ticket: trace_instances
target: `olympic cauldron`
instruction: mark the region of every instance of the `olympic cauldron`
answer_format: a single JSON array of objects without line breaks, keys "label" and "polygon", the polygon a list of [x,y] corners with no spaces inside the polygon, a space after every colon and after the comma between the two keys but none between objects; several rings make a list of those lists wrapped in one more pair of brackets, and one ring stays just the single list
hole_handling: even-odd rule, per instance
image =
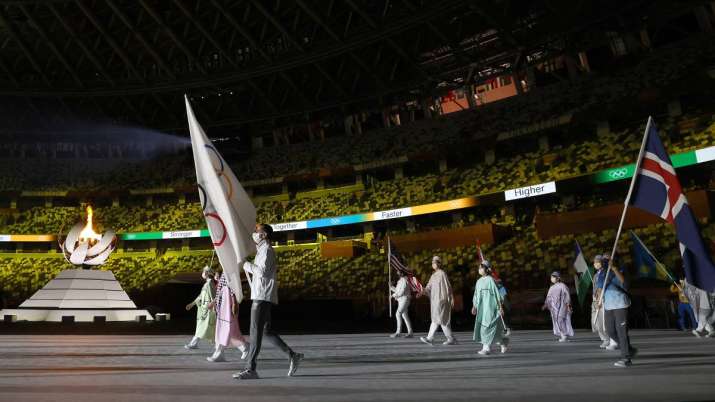
[{"label": "olympic cauldron", "polygon": [[86,223],[78,222],[68,233],[63,242],[58,235],[59,244],[67,261],[76,266],[86,267],[91,266],[98,266],[104,264],[110,255],[116,248],[117,238],[113,230],[108,230],[102,235],[95,232],[92,225],[93,221],[93,209],[88,205]]}]

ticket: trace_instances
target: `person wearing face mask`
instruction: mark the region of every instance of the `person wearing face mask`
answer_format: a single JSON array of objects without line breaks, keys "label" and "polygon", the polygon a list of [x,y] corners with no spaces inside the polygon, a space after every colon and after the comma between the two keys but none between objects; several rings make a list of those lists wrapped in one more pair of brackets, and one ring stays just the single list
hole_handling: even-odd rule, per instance
[{"label": "person wearing face mask", "polygon": [[390,335],[391,338],[401,337],[402,325],[403,320],[406,326],[407,332],[404,336],[407,338],[411,338],[413,334],[411,322],[409,316],[409,307],[412,296],[412,291],[408,282],[407,273],[404,272],[398,269],[396,271],[399,278],[395,287],[390,287],[392,297],[398,302],[398,307],[396,313],[397,328],[395,333]]},{"label": "person wearing face mask", "polygon": [[566,342],[569,337],[574,337],[574,331],[572,327],[571,320],[572,309],[569,290],[567,286],[561,281],[560,272],[554,271],[551,275],[550,279],[552,284],[549,290],[542,310],[548,309],[551,314],[554,335],[558,337],[558,342]]},{"label": "person wearing face mask", "polygon": [[215,335],[215,353],[206,359],[210,362],[220,362],[225,361],[224,350],[228,347],[233,346],[238,348],[242,352],[241,359],[245,359],[248,352],[248,344],[245,339],[240,330],[239,324],[238,309],[239,306],[234,293],[228,285],[228,280],[225,274],[221,274],[219,278],[216,292],[217,296],[215,300],[209,304],[209,307],[215,309],[217,320]]},{"label": "person wearing face mask", "polygon": [[431,325],[427,336],[419,339],[426,344],[433,345],[433,339],[438,328],[441,327],[447,339],[442,345],[451,345],[456,343],[450,327],[451,317],[451,310],[454,304],[454,300],[451,285],[446,274],[442,269],[442,262],[440,256],[433,256],[432,263],[432,267],[434,271],[428,283],[423,290],[418,296],[429,296],[431,308]]},{"label": "person wearing face mask", "polygon": [[475,323],[473,339],[476,342],[482,344],[482,348],[478,353],[481,355],[488,355],[491,351],[491,345],[496,344],[500,346],[501,353],[507,353],[508,337],[505,336],[506,330],[502,316],[503,312],[502,297],[494,279],[491,275],[491,264],[486,260],[481,262],[478,270],[480,278],[476,282],[473,300],[473,305],[471,313],[475,316]]},{"label": "person wearing face mask", "polygon": [[614,363],[615,367],[625,368],[631,366],[632,362],[631,360],[637,353],[637,349],[631,346],[628,331],[628,309],[631,303],[628,291],[628,285],[624,273],[617,266],[614,262],[603,259],[604,270],[611,272],[606,279],[600,282],[599,287],[603,292],[603,303],[605,327],[611,339],[618,339],[618,343],[621,356],[620,360]]},{"label": "person wearing face mask", "polygon": [[257,246],[257,251],[253,262],[246,261],[243,266],[244,271],[251,275],[250,281],[252,305],[251,310],[250,339],[250,350],[245,370],[234,374],[233,378],[242,380],[259,379],[256,371],[257,359],[261,349],[262,341],[264,337],[286,354],[289,358],[289,367],[288,376],[293,376],[297,369],[298,365],[303,358],[303,354],[294,352],[271,327],[271,312],[273,305],[278,304],[276,275],[277,271],[275,251],[269,242],[274,229],[268,224],[257,224],[252,237]]},{"label": "person wearing face mask", "polygon": [[602,285],[605,278],[604,260],[608,261],[608,258],[601,255],[596,255],[594,258],[593,265],[596,271],[594,275],[593,284],[592,304],[591,315],[592,332],[597,333],[601,341],[600,348],[610,350],[616,350],[618,346],[617,342],[609,337],[604,325],[604,308],[599,304]]},{"label": "person wearing face mask", "polygon": [[200,294],[190,303],[185,306],[187,311],[196,306],[197,308],[197,318],[195,334],[189,343],[184,346],[187,349],[194,349],[198,348],[199,341],[202,339],[212,342],[215,334],[216,315],[213,309],[209,309],[209,304],[212,303],[215,297],[214,271],[209,266],[204,266],[202,273],[202,277],[205,281],[202,287]]}]

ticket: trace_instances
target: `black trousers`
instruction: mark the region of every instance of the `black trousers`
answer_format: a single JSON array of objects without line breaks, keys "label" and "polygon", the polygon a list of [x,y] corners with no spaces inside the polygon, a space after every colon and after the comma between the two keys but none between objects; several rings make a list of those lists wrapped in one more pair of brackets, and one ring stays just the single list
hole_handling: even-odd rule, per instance
[{"label": "black trousers", "polygon": [[627,317],[628,319],[628,308],[621,308],[623,309],[605,310],[604,316],[605,326],[608,334],[611,339],[617,340],[620,348],[621,358],[626,359],[631,359],[631,347],[628,332]]},{"label": "black trousers", "polygon": [[250,348],[246,368],[252,371],[256,369],[258,354],[260,353],[262,341],[264,337],[289,356],[293,356],[293,351],[280,337],[280,336],[271,329],[271,313],[272,303],[265,301],[253,300],[251,311],[250,334]]}]

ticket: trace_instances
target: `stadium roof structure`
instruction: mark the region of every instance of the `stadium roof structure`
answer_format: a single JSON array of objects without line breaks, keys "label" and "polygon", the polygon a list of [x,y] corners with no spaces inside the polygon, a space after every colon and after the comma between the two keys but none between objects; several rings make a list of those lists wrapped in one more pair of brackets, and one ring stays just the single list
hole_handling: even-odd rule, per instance
[{"label": "stadium roof structure", "polygon": [[644,15],[674,15],[688,8],[670,1],[486,0],[472,1],[456,0],[12,0],[0,2],[0,103],[6,129],[32,119],[52,127],[73,116],[93,116],[165,130],[185,130],[182,94],[189,93],[203,125],[231,127],[257,122],[307,120],[321,113],[360,111],[367,105],[388,105],[397,100],[409,100],[516,70],[553,55],[567,53],[593,42],[607,42],[607,37],[588,33],[604,31],[604,24],[640,24]]}]

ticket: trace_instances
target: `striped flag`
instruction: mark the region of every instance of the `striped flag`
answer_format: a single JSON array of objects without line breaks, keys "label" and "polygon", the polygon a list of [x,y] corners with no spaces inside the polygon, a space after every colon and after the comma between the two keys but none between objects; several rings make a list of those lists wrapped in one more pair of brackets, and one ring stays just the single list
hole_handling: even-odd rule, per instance
[{"label": "striped flag", "polygon": [[186,108],[200,200],[213,245],[230,287],[240,303],[243,296],[240,273],[241,269],[240,263],[256,251],[255,244],[251,238],[256,222],[256,209],[248,195],[239,182],[227,163],[222,157],[209,139],[196,119],[188,99],[185,97]]},{"label": "striped flag", "polygon": [[636,183],[630,204],[660,217],[664,220],[674,225],[684,266],[685,274],[689,283],[708,292],[715,292],[715,266],[701,236],[696,219],[683,192],[670,158],[659,137],[654,123],[650,120],[649,128],[646,134],[645,146],[640,167],[637,173]]},{"label": "striped flag", "polygon": [[593,281],[594,269],[588,265],[578,242],[575,242],[575,247],[576,257],[573,265],[576,271],[575,280],[575,288],[580,305],[584,305],[589,288]]},{"label": "striped flag", "polygon": [[401,272],[405,274],[407,278],[408,282],[413,293],[422,293],[423,287],[419,280],[414,276],[414,272],[409,268],[405,262],[404,258],[400,255],[395,246],[393,242],[389,239],[389,256],[388,256],[390,268]]}]

